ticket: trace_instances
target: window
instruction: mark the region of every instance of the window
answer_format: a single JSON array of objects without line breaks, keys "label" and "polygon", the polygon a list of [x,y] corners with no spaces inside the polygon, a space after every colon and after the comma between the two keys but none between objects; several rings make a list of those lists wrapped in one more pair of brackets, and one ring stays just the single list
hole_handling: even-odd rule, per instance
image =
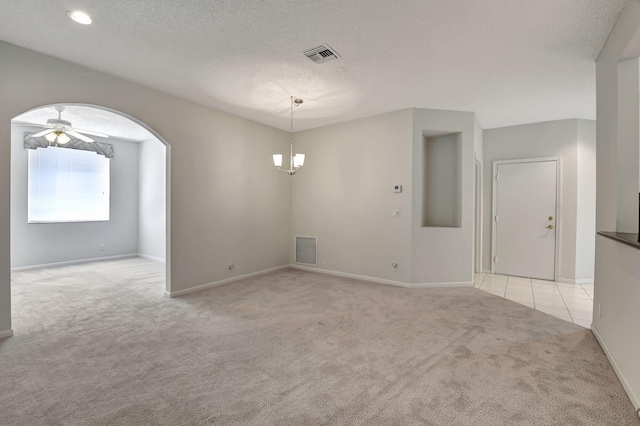
[{"label": "window", "polygon": [[57,222],[74,222],[109,221],[110,179],[110,160],[102,155],[89,151],[55,147],[28,149],[28,223]]}]

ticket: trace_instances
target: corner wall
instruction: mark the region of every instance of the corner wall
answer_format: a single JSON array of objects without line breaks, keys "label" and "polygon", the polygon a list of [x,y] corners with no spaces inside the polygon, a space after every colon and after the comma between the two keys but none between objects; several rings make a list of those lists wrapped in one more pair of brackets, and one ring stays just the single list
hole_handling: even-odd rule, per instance
[{"label": "corner wall", "polygon": [[628,233],[638,233],[638,200],[639,186],[638,177],[640,168],[639,159],[640,152],[639,148],[640,132],[639,123],[640,111],[639,97],[640,85],[640,70],[639,57],[618,61],[618,68],[617,83],[618,93],[617,103],[618,119],[617,160],[617,210],[616,231]]},{"label": "corner wall", "polygon": [[[475,136],[476,122],[474,113],[423,109],[413,109],[412,144],[412,166],[413,170],[412,183],[412,210],[411,233],[412,261],[412,282],[417,286],[442,285],[473,285],[473,233],[474,221],[473,212],[475,163],[474,148],[481,143]],[[422,227],[421,207],[423,194],[423,132],[461,133],[460,167],[461,203],[461,226],[456,228],[438,227]]]},{"label": "corner wall", "polygon": [[166,164],[167,158],[166,147],[156,139],[142,141],[139,145],[139,187],[138,210],[138,254],[156,260],[166,260]]},{"label": "corner wall", "polygon": [[[306,154],[305,166],[292,178],[279,172],[292,182],[292,225],[291,248],[294,235],[318,237],[318,261],[320,271],[371,278],[379,281],[407,285],[411,283],[411,126],[412,110],[400,111],[296,133],[294,151]],[[391,209],[400,209],[400,218],[392,218]],[[402,193],[393,193],[394,185],[403,185]],[[393,271],[391,263],[398,263],[398,271]]]},{"label": "corner wall", "polygon": [[595,253],[596,227],[596,122],[589,120],[578,120],[577,151],[577,194],[575,255],[576,261],[575,282],[580,283],[589,283],[594,281]]},{"label": "corner wall", "polygon": [[[640,250],[597,235],[596,244],[593,330],[636,409],[640,409],[640,365],[638,361],[640,318],[640,288],[638,278],[640,274]],[[615,231],[618,215],[627,213],[617,211],[624,203],[618,203],[619,160],[624,159],[619,150],[629,142],[620,121],[635,119],[635,129],[627,127],[633,133],[637,134],[640,118],[620,109],[618,71],[619,60],[640,57],[640,1],[627,1],[596,63],[597,119],[597,190],[596,194],[597,206],[596,226],[598,231]],[[636,202],[632,208],[637,215],[637,188],[634,195]],[[637,185],[638,170],[630,178]],[[637,157],[628,160],[637,162]]]},{"label": "corner wall", "polygon": [[[409,287],[444,285],[472,285],[474,147],[481,149],[482,139],[474,134],[478,124],[473,113],[419,109],[409,109],[296,133],[294,151],[307,154],[305,165],[292,179],[292,244],[294,235],[318,236],[318,251],[319,271]],[[460,178],[461,216],[460,227],[422,227],[423,185],[423,135],[424,131],[436,134],[460,134]],[[402,193],[393,193],[394,185],[403,185]],[[400,218],[392,218],[393,209],[400,209]],[[398,271],[393,270],[392,263],[398,263]]]}]

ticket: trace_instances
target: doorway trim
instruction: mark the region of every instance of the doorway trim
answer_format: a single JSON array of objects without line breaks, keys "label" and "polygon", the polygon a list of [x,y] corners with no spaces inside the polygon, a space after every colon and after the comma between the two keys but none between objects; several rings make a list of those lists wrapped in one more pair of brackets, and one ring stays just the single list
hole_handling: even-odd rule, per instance
[{"label": "doorway trim", "polygon": [[492,192],[492,206],[491,227],[492,231],[491,248],[491,273],[495,275],[496,261],[496,250],[497,228],[496,224],[497,206],[497,172],[499,164],[530,163],[539,162],[556,161],[556,232],[554,262],[554,281],[558,280],[559,270],[562,228],[561,180],[561,172],[562,166],[561,157],[555,156],[553,157],[541,157],[493,161]]},{"label": "doorway trim", "polygon": [[482,273],[483,247],[483,187],[483,162],[476,156],[475,161],[474,180],[474,264],[474,273]]}]

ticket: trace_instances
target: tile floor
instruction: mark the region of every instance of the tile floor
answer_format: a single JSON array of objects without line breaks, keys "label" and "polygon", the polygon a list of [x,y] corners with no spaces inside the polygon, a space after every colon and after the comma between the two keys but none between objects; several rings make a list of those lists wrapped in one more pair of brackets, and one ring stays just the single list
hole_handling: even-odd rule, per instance
[{"label": "tile floor", "polygon": [[593,307],[593,284],[570,284],[504,275],[483,274],[475,274],[474,287],[505,298],[587,328],[591,326]]}]

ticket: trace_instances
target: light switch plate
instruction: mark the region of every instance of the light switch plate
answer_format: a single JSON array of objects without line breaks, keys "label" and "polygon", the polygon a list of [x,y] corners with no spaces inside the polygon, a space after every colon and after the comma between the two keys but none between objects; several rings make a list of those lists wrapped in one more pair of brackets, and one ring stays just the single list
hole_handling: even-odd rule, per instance
[{"label": "light switch plate", "polygon": [[400,209],[392,209],[392,218],[399,218],[400,216]]}]

